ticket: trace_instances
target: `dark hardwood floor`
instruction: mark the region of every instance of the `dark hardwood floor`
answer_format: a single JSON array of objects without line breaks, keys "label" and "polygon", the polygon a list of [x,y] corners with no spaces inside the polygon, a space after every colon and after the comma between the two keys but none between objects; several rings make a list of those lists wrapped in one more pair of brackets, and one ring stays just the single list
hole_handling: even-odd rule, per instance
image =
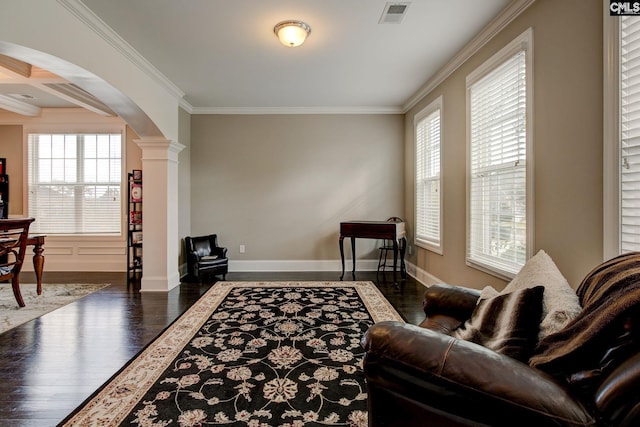
[{"label": "dark hardwood floor", "polygon": [[[139,293],[139,284],[128,284],[125,273],[57,273],[44,271],[44,287],[48,283],[109,283],[110,285],[77,301],[0,335],[0,427],[24,426],[55,426],[128,362],[199,298],[212,284],[184,283],[167,293]],[[390,272],[376,280],[376,272],[357,273],[356,280],[372,280],[407,322],[416,324],[423,320],[421,300],[425,288],[410,277],[405,281],[394,284]],[[333,272],[280,273],[228,273],[226,281],[323,280],[339,280],[339,273]],[[23,273],[21,279],[23,283],[35,281],[31,273]]]}]

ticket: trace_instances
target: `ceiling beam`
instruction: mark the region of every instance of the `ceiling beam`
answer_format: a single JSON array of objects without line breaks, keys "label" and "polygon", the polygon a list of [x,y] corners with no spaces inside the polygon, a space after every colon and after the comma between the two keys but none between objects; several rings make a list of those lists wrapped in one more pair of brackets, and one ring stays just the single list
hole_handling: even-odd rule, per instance
[{"label": "ceiling beam", "polygon": [[34,117],[39,116],[41,111],[40,107],[35,106],[18,100],[13,98],[9,96],[0,94],[0,108],[22,115]]},{"label": "ceiling beam", "polygon": [[27,63],[11,57],[0,54],[0,67],[1,67],[10,72],[24,78],[31,78],[32,65]]},{"label": "ceiling beam", "polygon": [[118,115],[110,109],[110,108],[95,97],[72,83],[47,83],[40,85],[38,87],[67,101],[75,104],[81,107],[101,115],[112,117]]}]

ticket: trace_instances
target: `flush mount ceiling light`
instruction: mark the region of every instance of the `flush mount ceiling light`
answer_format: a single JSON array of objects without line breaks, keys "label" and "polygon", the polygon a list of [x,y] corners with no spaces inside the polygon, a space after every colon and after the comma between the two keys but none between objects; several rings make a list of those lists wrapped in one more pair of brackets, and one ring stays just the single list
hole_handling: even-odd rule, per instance
[{"label": "flush mount ceiling light", "polygon": [[274,28],[274,32],[282,44],[288,47],[296,47],[304,43],[311,30],[310,26],[302,21],[292,20],[279,22]]}]

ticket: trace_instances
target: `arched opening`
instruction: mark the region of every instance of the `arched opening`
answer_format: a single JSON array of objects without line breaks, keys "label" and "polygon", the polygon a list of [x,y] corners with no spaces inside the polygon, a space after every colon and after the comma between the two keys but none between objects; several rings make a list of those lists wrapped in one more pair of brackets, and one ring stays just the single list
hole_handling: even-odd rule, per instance
[{"label": "arched opening", "polygon": [[[163,135],[153,121],[130,98],[98,76],[73,64],[49,54],[24,47],[5,42],[0,42],[0,73],[6,77],[0,80],[0,85],[7,84],[8,81],[32,86],[84,108],[105,115],[115,114],[122,118],[140,137],[158,137]],[[27,101],[26,104],[36,105]]]}]

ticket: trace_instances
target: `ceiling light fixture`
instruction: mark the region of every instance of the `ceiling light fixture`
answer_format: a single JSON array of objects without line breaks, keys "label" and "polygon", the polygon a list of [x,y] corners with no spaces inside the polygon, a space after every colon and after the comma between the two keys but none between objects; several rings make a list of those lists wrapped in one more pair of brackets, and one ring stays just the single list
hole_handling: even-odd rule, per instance
[{"label": "ceiling light fixture", "polygon": [[274,32],[282,44],[288,47],[296,47],[304,43],[311,30],[310,26],[302,21],[292,20],[279,22],[274,28]]}]

